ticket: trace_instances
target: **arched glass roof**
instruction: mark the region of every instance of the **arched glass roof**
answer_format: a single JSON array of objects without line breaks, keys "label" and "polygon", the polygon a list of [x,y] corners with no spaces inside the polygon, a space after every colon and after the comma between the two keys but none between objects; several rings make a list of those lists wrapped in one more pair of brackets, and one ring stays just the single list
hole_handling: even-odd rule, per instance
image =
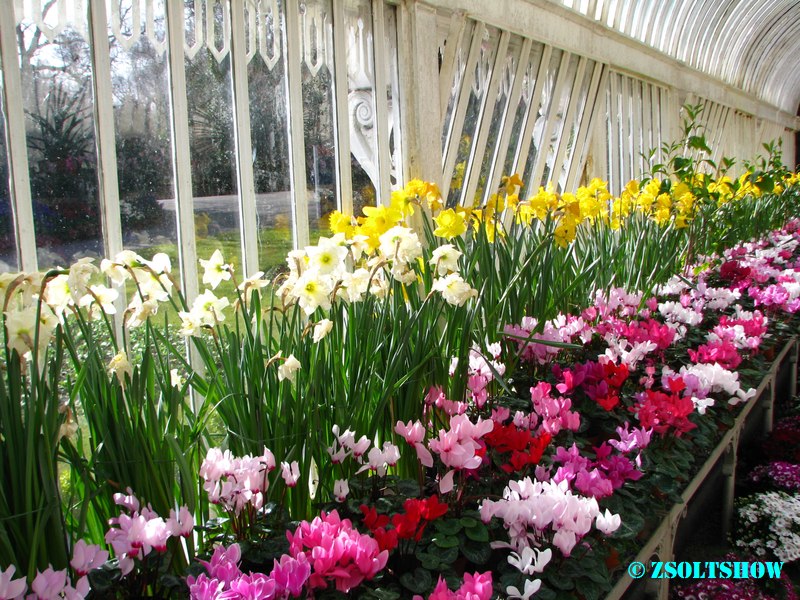
[{"label": "arched glass roof", "polygon": [[713,76],[785,111],[796,115],[800,101],[800,3],[796,0],[551,0],[649,46],[704,73]]}]

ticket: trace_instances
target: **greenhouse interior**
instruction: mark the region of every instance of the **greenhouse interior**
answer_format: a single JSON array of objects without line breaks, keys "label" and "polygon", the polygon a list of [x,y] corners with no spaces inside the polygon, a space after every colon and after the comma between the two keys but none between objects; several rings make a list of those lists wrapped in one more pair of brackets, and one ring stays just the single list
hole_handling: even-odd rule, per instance
[{"label": "greenhouse interior", "polygon": [[793,0],[0,0],[0,600],[187,598],[206,600],[334,599],[797,599],[800,592],[800,178],[800,3]]}]

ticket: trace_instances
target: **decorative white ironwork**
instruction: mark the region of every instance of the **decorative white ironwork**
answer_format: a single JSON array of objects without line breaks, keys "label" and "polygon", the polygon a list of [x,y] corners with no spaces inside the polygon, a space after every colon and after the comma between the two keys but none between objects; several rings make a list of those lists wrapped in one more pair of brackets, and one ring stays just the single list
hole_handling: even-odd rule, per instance
[{"label": "decorative white ironwork", "polygon": [[[110,10],[110,25],[117,44],[125,50],[131,50],[141,38],[142,33],[159,55],[163,55],[167,47],[164,17],[165,9],[163,3],[156,0],[145,0],[143,4],[138,0],[107,0]],[[144,22],[142,22],[142,7],[144,10]]]},{"label": "decorative white ironwork", "polygon": [[329,12],[318,2],[309,2],[301,3],[300,10],[302,47],[303,51],[303,59],[312,77],[316,77],[324,65],[331,69],[333,52],[332,25]]},{"label": "decorative white ironwork", "polygon": [[[247,5],[250,27],[250,47],[248,51],[248,60],[252,59],[256,50],[253,40],[257,36],[257,52],[271,71],[281,58],[281,37],[282,33],[281,24],[281,15],[278,4],[278,0],[250,0]],[[252,9],[255,4],[255,10]]]},{"label": "decorative white ironwork", "polygon": [[[190,60],[194,59],[197,54],[204,44],[205,33],[204,20],[202,17],[202,11],[205,7],[205,0],[194,0],[193,5],[184,7],[184,17],[185,21],[184,32],[184,54]],[[192,38],[191,43],[189,37],[190,33]]]},{"label": "decorative white ironwork", "polygon": [[217,61],[221,63],[230,51],[230,38],[231,34],[230,11],[230,0],[206,0],[206,42],[209,50]]},{"label": "decorative white ironwork", "polygon": [[472,91],[477,98],[482,98],[490,79],[492,71],[492,62],[494,50],[494,45],[493,40],[489,38],[488,28],[484,34],[484,39],[482,44],[479,58],[476,67],[476,72],[472,87]]},{"label": "decorative white ironwork", "polygon": [[86,0],[14,0],[15,16],[17,24],[27,21],[35,24],[47,40],[53,42],[67,27],[80,34],[84,39],[88,39],[86,12]]}]

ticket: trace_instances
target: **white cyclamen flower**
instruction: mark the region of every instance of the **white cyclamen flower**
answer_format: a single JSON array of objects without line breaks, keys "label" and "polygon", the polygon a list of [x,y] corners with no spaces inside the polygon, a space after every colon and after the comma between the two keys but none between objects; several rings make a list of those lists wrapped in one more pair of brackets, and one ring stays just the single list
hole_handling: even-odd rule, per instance
[{"label": "white cyclamen flower", "polygon": [[621,519],[620,515],[611,513],[609,509],[606,509],[604,513],[600,513],[596,515],[595,525],[597,529],[607,535],[611,534],[619,528],[621,524]]}]

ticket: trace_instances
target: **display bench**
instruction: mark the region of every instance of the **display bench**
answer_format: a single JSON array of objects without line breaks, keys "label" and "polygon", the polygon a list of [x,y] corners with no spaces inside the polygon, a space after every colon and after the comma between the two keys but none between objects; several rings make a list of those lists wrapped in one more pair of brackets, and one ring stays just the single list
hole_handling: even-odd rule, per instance
[{"label": "display bench", "polygon": [[699,504],[709,503],[709,499],[719,495],[719,490],[712,490],[714,494],[701,494],[707,487],[718,483],[718,478],[710,476],[721,468],[724,483],[722,487],[722,536],[726,538],[733,514],[736,471],[739,443],[745,433],[757,428],[760,433],[769,433],[772,429],[775,400],[779,395],[793,397],[797,391],[797,366],[800,347],[797,337],[792,337],[783,345],[757,388],[756,396],[744,405],[734,424],[725,434],[700,469],[681,494],[681,501],[672,506],[654,532],[633,560],[647,565],[647,574],[641,579],[634,579],[626,571],[607,596],[606,600],[645,598],[668,599],[670,579],[649,579],[650,563],[654,561],[670,561],[675,559],[675,549],[676,537],[690,509],[704,510]]}]

